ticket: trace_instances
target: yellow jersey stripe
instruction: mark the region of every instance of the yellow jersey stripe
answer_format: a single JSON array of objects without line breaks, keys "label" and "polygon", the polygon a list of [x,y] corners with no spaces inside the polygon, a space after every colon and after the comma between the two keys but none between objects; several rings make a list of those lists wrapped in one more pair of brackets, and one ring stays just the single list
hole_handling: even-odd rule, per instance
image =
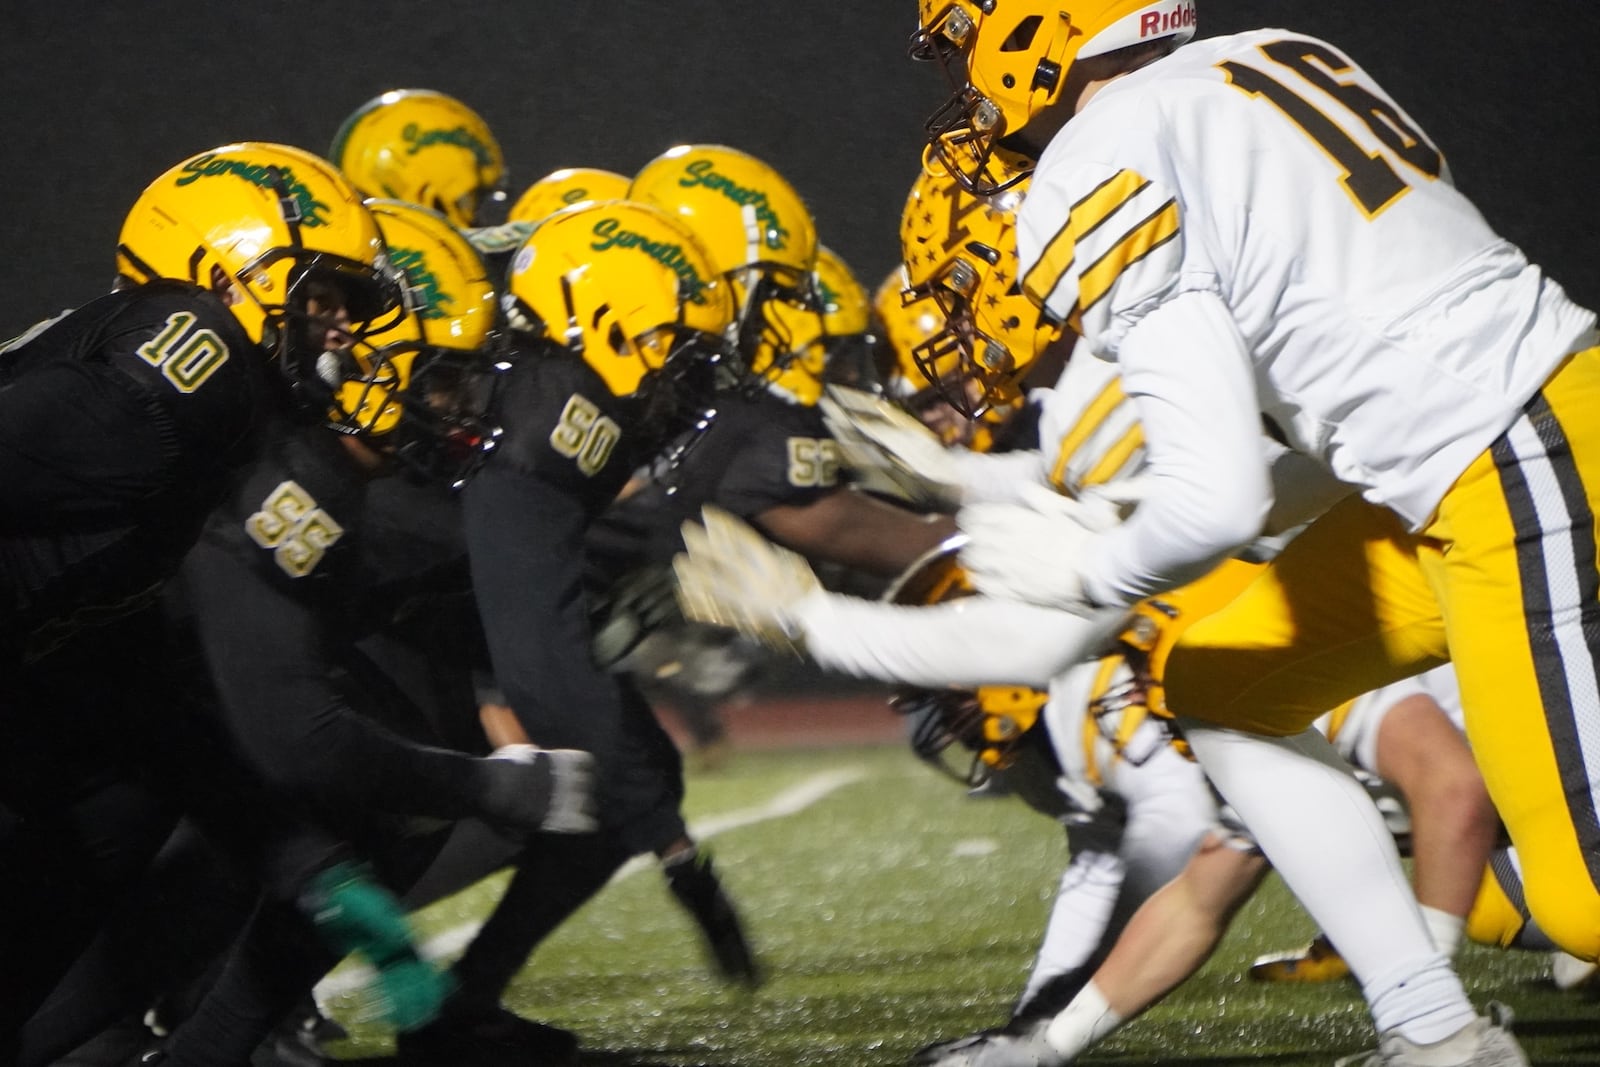
[{"label": "yellow jersey stripe", "polygon": [[1142,427],[1135,425],[1126,432],[1083,477],[1082,483],[1085,488],[1107,483],[1123,469],[1137,450],[1143,446],[1144,442]]},{"label": "yellow jersey stripe", "polygon": [[[1075,255],[1075,242],[1070,217],[1068,221],[1047,244],[1036,263],[1023,277],[1023,290],[1032,301],[1042,307],[1051,291],[1072,266]],[[1035,279],[1040,277],[1048,278],[1050,283],[1042,288],[1035,287]]]},{"label": "yellow jersey stripe", "polygon": [[1122,655],[1107,655],[1099,661],[1089,694],[1087,707],[1082,726],[1082,740],[1086,777],[1090,784],[1097,788],[1104,787],[1104,774],[1096,758],[1096,747],[1100,735],[1098,718],[1094,710],[1095,702],[1104,697],[1117,670],[1125,660]]},{"label": "yellow jersey stripe", "polygon": [[1079,279],[1079,312],[1091,307],[1108,294],[1123,273],[1161,246],[1177,237],[1180,229],[1178,208],[1175,200],[1170,200],[1141,221],[1094,263],[1085,268]]},{"label": "yellow jersey stripe", "polygon": [[1071,207],[1068,224],[1074,232],[1076,241],[1080,241],[1100,227],[1119,210],[1149,187],[1151,183],[1132,170],[1122,170],[1102,183]]},{"label": "yellow jersey stripe", "polygon": [[[1030,298],[1041,305],[1073,264],[1077,242],[1098,228],[1122,206],[1149,186],[1150,182],[1131,170],[1122,170],[1111,176],[1073,205],[1063,226],[1045,247],[1038,260],[1023,278],[1023,289]],[[1048,284],[1041,288],[1037,285],[1037,279],[1048,279]]]},{"label": "yellow jersey stripe", "polygon": [[1115,379],[1108,383],[1077,419],[1071,431],[1063,436],[1058,447],[1058,454],[1050,476],[1051,483],[1058,490],[1065,490],[1064,478],[1066,469],[1075,453],[1125,398],[1120,381]]}]

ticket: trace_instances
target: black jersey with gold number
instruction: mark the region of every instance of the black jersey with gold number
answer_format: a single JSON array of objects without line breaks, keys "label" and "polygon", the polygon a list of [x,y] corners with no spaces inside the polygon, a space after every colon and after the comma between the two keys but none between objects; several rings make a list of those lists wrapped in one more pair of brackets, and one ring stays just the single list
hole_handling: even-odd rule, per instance
[{"label": "black jersey with gold number", "polygon": [[746,520],[776,506],[803,506],[838,487],[841,477],[838,448],[816,408],[794,404],[771,394],[730,390],[720,395],[708,425],[681,444],[681,453],[670,447],[640,487],[608,509],[590,532],[591,574],[599,586],[642,564],[667,562],[682,546],[680,530],[682,522],[699,519],[702,507],[712,503]]},{"label": "black jersey with gold number", "polygon": [[472,580],[498,684],[532,740],[549,747],[576,747],[594,752],[603,764],[611,759],[625,698],[616,681],[592,661],[588,600],[584,586],[587,530],[659,442],[640,439],[632,414],[580,358],[561,353],[528,353],[508,375],[500,401],[503,441],[462,494]]},{"label": "black jersey with gold number", "polygon": [[189,285],[161,282],[104,296],[35,330],[0,353],[0,638],[7,657],[38,658],[85,626],[120,618],[148,604],[198,535],[206,515],[219,500],[234,470],[252,456],[262,415],[283,403],[284,394],[259,347],[250,342],[226,307],[212,295]]}]

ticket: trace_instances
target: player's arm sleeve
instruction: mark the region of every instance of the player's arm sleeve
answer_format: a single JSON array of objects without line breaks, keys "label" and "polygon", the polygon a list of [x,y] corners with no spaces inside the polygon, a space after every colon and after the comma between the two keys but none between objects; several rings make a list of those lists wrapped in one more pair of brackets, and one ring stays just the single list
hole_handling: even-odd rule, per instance
[{"label": "player's arm sleeve", "polygon": [[1336,479],[1319,461],[1268,438],[1264,444],[1269,465],[1273,494],[1273,503],[1263,531],[1266,536],[1280,536],[1298,529],[1323,514],[1336,503],[1355,491],[1353,487]]},{"label": "player's arm sleeve", "polygon": [[1201,290],[1178,295],[1146,314],[1124,335],[1119,354],[1124,390],[1134,404],[1145,433],[1147,491],[1131,517],[1096,541],[1080,564],[1085,591],[1096,604],[1125,604],[1197,578],[1262,531],[1273,499],[1249,359],[1245,344],[1220,297]]},{"label": "player's arm sleeve", "polygon": [[990,454],[955,448],[951,454],[961,479],[961,504],[966,505],[980,503],[1019,503],[1025,500],[1020,488],[1027,484],[1048,485],[1047,464],[1041,451],[1032,449]]},{"label": "player's arm sleeve", "polygon": [[583,539],[590,518],[581,500],[537,471],[502,456],[489,463],[464,490],[462,500],[473,585],[496,680],[531,741],[541,746],[586,749],[604,766],[610,763],[622,713],[620,688],[591,658],[591,622],[583,586]]},{"label": "player's arm sleeve", "polygon": [[215,543],[203,541],[187,557],[182,576],[218,694],[220,715],[245,757],[276,788],[325,803],[353,804],[401,813],[453,819],[473,814],[474,759],[466,754],[412,742],[352,709],[332,685],[333,664],[325,653],[326,639],[313,609],[259,579],[246,563]]},{"label": "player's arm sleeve", "polygon": [[930,687],[946,686],[1017,685],[1045,688],[1052,677],[1098,650],[1123,624],[1120,612],[1090,618],[1050,608],[979,595],[930,606],[898,606],[831,593],[811,594],[798,608],[795,620],[804,631],[806,651],[823,668],[860,678]]},{"label": "player's arm sleeve", "polygon": [[174,432],[170,417],[117,378],[118,372],[102,365],[65,362],[25,374],[0,391],[0,468],[4,473],[6,493],[0,494],[0,529],[27,530],[38,524],[124,513],[127,507],[165,488],[172,475]]}]

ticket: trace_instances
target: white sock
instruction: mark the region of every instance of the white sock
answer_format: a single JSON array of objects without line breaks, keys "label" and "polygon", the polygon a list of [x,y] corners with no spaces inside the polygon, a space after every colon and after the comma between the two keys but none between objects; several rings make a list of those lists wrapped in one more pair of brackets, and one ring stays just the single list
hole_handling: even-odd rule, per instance
[{"label": "white sock", "polygon": [[1049,1022],[1045,1035],[1047,1043],[1069,1062],[1119,1027],[1123,1021],[1122,1017],[1111,1008],[1096,985],[1091,980],[1068,1005]]},{"label": "white sock", "polygon": [[1408,968],[1409,974],[1394,970],[1362,986],[1369,1003],[1375,1028],[1380,1035],[1396,1031],[1415,1044],[1426,1045],[1444,1040],[1471,1023],[1477,1017],[1459,980],[1446,957],[1437,954],[1430,964],[1421,968]]},{"label": "white sock", "polygon": [[1437,951],[1419,915],[1415,896],[1384,820],[1349,766],[1315,729],[1289,737],[1266,737],[1184,720],[1184,731],[1203,769],[1243,822],[1283,880],[1363,982],[1406,965],[1424,966]]},{"label": "white sock", "polygon": [[1460,944],[1465,925],[1465,918],[1422,904],[1421,909],[1424,922],[1436,948],[1448,958],[1453,957]]}]

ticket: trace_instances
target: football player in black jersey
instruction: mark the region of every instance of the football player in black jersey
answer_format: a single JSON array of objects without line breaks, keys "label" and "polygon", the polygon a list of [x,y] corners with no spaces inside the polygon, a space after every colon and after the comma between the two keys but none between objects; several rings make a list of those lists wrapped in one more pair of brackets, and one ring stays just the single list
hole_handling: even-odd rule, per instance
[{"label": "football player in black jersey", "polygon": [[[173,167],[146,189],[125,219],[118,245],[116,291],[27,332],[0,352],[0,582],[5,590],[0,629],[0,800],[20,818],[0,845],[0,958],[29,962],[10,971],[0,1009],[0,1059],[8,1061],[17,1029],[93,931],[88,919],[116,897],[162,837],[175,809],[188,809],[251,859],[276,899],[298,900],[341,948],[366,947],[391,978],[410,973],[420,981],[388,992],[418,998],[402,1010],[429,1014],[439,995],[385,892],[347,867],[337,841],[287,818],[203,725],[185,714],[184,687],[167,669],[156,598],[236,470],[253,456],[266,418],[295,410],[297,397],[328,394],[361,370],[333,358],[367,331],[393,325],[403,313],[401,290],[374,220],[347,182],[323,160],[286,146],[242,142],[202,153]],[[374,922],[354,922],[364,901]]]},{"label": "football player in black jersey", "polygon": [[[278,435],[210,522],[182,569],[184,604],[192,612],[230,734],[271,785],[314,807],[319,817],[362,845],[392,885],[404,889],[428,865],[436,840],[419,840],[410,820],[478,817],[504,833],[593,831],[588,754],[517,746],[477,759],[483,742],[463,735],[473,719],[470,680],[459,664],[436,665],[438,685],[454,670],[454,698],[431,723],[363,642],[390,629],[404,607],[455,594],[466,584],[464,549],[448,484],[460,484],[494,441],[496,432],[481,416],[497,296],[480,258],[442,215],[401,201],[368,201],[394,258],[407,274],[414,325],[373,339],[378,355],[396,369],[394,381],[337,396],[330,424],[338,430],[352,417],[372,428],[364,438],[310,427]],[[269,1027],[337,960],[289,946],[258,913],[231,970],[168,1044],[173,1063],[242,1061]],[[396,466],[411,477],[375,483],[372,477]]]},{"label": "football player in black jersey", "polygon": [[[591,629],[586,591],[585,532],[638,468],[709,405],[713,380],[729,359],[724,333],[732,319],[732,300],[692,236],[671,218],[645,205],[616,201],[573,209],[543,222],[515,256],[503,303],[511,344],[497,409],[504,432],[498,446],[461,494],[474,589],[497,681],[525,736],[542,746],[585,749],[599,764],[601,835],[553,844],[564,853],[560,871],[524,863],[508,892],[541,900],[579,878],[586,887],[556,921],[594,891],[622,861],[681,832],[681,776],[674,747],[636,688],[606,673],[591,658]],[[500,988],[523,963],[527,952],[499,952],[490,925],[456,968],[463,987],[438,1024],[406,1039],[405,1052],[421,1054],[497,1011]],[[541,868],[548,886],[518,890],[517,883],[538,881]],[[506,967],[502,980],[470,976]],[[582,872],[603,871],[591,889]]]},{"label": "football player in black jersey", "polygon": [[[267,782],[360,845],[390,883],[404,888],[432,858],[439,835],[420,835],[413,822],[477,816],[506,832],[590,830],[587,754],[516,749],[485,760],[442,746],[447,734],[470,752],[483,747],[460,727],[472,721],[472,689],[462,668],[440,714],[418,709],[403,683],[408,667],[371,648],[419,605],[456,597],[466,584],[465,553],[449,483],[459,483],[493,443],[496,431],[480,416],[497,300],[481,259],[442,215],[402,201],[366,201],[408,283],[410,317],[349,357],[387,365],[390,375],[339,389],[325,418],[312,426],[280,422],[271,428],[263,453],[230,493],[183,564],[180,596],[169,597],[171,611],[194,630],[228,735]],[[283,917],[262,908],[192,1016],[168,1042],[169,1063],[228,1063],[248,1059],[262,1034],[336,959],[285,934]],[[40,1023],[30,1028],[28,1052],[41,1054],[83,1035]],[[69,1015],[58,994],[52,1015],[81,1027],[117,1005],[85,1005]],[[162,871],[165,898],[198,888],[179,871]],[[80,1001],[114,984],[86,973],[72,985]],[[322,422],[338,431],[360,423],[366,434],[330,433]],[[217,882],[203,880],[203,897],[218,897]],[[445,673],[436,667],[428,686],[441,687]]]},{"label": "football player in black jersey", "polygon": [[[646,851],[660,856],[673,889],[699,916],[723,971],[754,977],[754,963],[704,852],[687,836],[678,807],[683,790],[681,760],[633,680],[608,673],[591,655],[596,589],[643,561],[671,558],[680,516],[715,498],[802,550],[892,575],[951,529],[872,499],[840,483],[830,441],[815,408],[765,387],[790,366],[789,332],[772,301],[790,302],[814,317],[815,225],[790,187],[760,160],[716,145],[670,151],[636,177],[630,199],[573,207],[541,223],[514,256],[505,299],[517,354],[500,409],[505,439],[463,495],[474,582],[499,684],[524,734],[539,743],[590,749],[601,758],[601,836],[559,843],[566,852],[592,844],[586,857],[564,856],[560,879],[524,864],[508,891],[539,900],[539,922],[511,931],[490,923],[455,969],[462,986],[451,1002],[493,1004],[534,943],[598,890],[626,857]],[[750,258],[750,245],[731,236],[747,202],[758,195],[768,210],[756,212],[768,257]],[[710,195],[684,209],[666,200],[675,167],[699,176]],[[409,1048],[432,1030],[445,1035],[451,1008],[443,1019],[401,1040]],[[689,327],[703,343],[679,348]],[[626,518],[611,510],[624,495]]]}]

